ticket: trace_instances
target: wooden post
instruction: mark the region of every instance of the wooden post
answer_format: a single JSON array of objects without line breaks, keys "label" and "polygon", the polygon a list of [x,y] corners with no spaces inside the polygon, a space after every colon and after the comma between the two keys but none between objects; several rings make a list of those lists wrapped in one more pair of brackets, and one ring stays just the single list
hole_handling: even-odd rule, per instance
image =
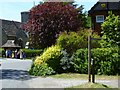
[{"label": "wooden post", "polygon": [[91,82],[91,36],[89,34],[88,39],[88,82]]},{"label": "wooden post", "polygon": [[95,62],[92,58],[92,83],[95,83],[95,78],[94,67],[94,62]]}]

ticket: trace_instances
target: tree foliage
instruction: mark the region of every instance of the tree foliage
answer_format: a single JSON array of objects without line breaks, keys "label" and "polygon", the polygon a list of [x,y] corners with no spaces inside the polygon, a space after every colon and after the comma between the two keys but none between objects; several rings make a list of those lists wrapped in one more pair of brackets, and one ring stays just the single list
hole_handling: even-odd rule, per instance
[{"label": "tree foliage", "polygon": [[79,12],[77,8],[76,10],[76,6],[70,3],[56,2],[45,2],[42,4],[40,4],[34,7],[30,10],[29,19],[27,23],[25,25],[25,29],[29,31],[30,37],[30,41],[31,45],[35,48],[45,48],[49,46],[50,46],[55,43],[56,39],[61,32],[65,31],[69,32],[70,31],[77,31],[81,24],[80,19],[81,18],[79,18],[82,13],[80,12],[82,10],[82,7],[80,11],[80,8],[79,7]]},{"label": "tree foliage", "polygon": [[[82,30],[78,32],[70,32],[68,33],[64,32],[60,34],[57,40],[57,44],[59,45],[70,54],[72,54],[78,49],[83,48],[87,48],[88,44],[87,38],[88,40],[88,35],[91,34],[92,36],[92,38],[100,38],[96,33],[92,33],[92,30],[89,30],[85,29],[87,30]],[[91,46],[92,44],[92,48],[99,48],[100,46],[99,42],[97,41],[92,41]]]},{"label": "tree foliage", "polygon": [[86,23],[81,23],[85,21],[84,18],[86,17],[82,17],[86,14],[82,14],[83,10],[83,6],[76,8],[77,5],[73,4],[74,3],[57,2],[45,2],[42,4],[40,4],[34,7],[30,10],[29,18],[28,22],[24,25],[26,30],[30,31],[29,32],[30,40],[30,44],[35,48],[45,48],[49,46],[50,46],[56,42],[56,39],[61,32],[65,31],[69,32],[70,31],[76,31],[80,29],[77,29],[81,27],[85,25],[81,25]]},{"label": "tree foliage", "polygon": [[102,38],[104,39],[104,43],[108,45],[106,46],[111,46],[111,45],[115,46],[116,45],[120,46],[120,16],[116,16],[113,14],[111,13],[113,12],[109,12],[109,16],[107,17],[102,25],[102,29],[103,31],[102,30],[103,35]]}]

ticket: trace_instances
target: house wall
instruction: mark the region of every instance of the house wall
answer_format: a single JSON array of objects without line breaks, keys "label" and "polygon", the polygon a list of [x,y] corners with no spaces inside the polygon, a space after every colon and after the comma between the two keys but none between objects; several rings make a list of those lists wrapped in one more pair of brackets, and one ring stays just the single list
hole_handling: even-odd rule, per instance
[{"label": "house wall", "polygon": [[[99,15],[104,15],[104,19],[108,16],[108,12],[106,11],[97,11],[93,13],[90,15],[90,16],[92,20],[91,19],[92,23],[92,29],[93,31],[99,33],[97,34],[101,35],[101,24],[103,23],[96,23],[96,16]],[[116,15],[120,15],[120,11],[114,11],[112,12]]]}]

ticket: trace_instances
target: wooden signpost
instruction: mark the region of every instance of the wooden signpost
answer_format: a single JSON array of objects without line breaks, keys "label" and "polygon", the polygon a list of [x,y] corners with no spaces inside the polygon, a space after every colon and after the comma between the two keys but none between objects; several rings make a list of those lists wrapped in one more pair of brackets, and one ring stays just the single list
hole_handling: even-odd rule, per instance
[{"label": "wooden signpost", "polygon": [[91,82],[91,71],[92,73],[92,82],[95,83],[95,77],[94,66],[95,68],[94,63],[95,63],[94,59],[91,59],[91,47],[92,49],[91,44],[92,40],[101,40],[101,38],[91,38],[91,35],[89,35],[88,38],[88,82]]}]

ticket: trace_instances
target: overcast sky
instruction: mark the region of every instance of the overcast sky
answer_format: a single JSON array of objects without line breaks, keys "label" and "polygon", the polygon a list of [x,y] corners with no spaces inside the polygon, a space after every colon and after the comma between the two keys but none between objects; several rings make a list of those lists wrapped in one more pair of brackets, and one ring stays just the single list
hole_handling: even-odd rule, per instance
[{"label": "overcast sky", "polygon": [[[36,6],[40,1],[41,0],[0,0],[0,19],[11,20],[17,21],[21,21],[21,17],[20,12],[25,11],[29,11],[33,6],[35,1]],[[85,10],[84,8],[85,11],[91,10],[89,9],[99,0],[75,0],[78,5],[84,5]]]}]

